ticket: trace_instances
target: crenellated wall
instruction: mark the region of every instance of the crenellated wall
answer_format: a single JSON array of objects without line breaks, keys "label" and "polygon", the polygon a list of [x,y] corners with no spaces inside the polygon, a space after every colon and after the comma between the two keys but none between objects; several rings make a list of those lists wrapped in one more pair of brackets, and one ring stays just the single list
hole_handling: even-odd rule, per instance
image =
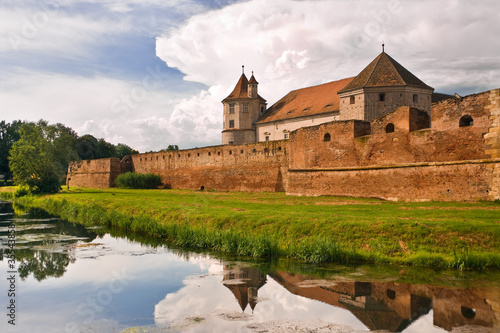
[{"label": "crenellated wall", "polygon": [[238,191],[284,191],[292,195],[333,195],[363,197],[376,197],[394,200],[491,200],[500,198],[500,89],[455,99],[445,100],[432,105],[431,118],[426,112],[410,107],[401,107],[386,115],[368,122],[357,120],[337,121],[299,129],[290,133],[289,140],[273,141],[242,145],[224,145],[176,151],[166,151],[128,156],[120,162],[116,159],[108,159],[79,162],[71,165],[68,175],[68,182],[70,186],[109,187],[118,173],[129,171],[160,174],[167,188],[198,189],[202,186],[207,189]]}]

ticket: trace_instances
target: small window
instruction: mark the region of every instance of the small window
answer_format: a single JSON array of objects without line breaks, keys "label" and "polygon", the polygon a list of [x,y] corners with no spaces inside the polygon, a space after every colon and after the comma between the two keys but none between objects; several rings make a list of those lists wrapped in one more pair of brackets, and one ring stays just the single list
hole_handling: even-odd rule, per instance
[{"label": "small window", "polygon": [[178,155],[179,159],[181,156],[179,153]]},{"label": "small window", "polygon": [[241,150],[240,153],[243,154],[244,152],[244,150]]},{"label": "small window", "polygon": [[230,114],[234,114],[235,112],[235,104],[230,104],[229,108],[229,112]]},{"label": "small window", "polygon": [[[232,155],[232,150],[230,150],[229,153],[229,155]],[[230,144],[232,144],[231,142]]]},{"label": "small window", "polygon": [[222,153],[218,152],[218,156],[222,155],[220,154]]},{"label": "small window", "polygon": [[474,309],[462,306],[461,307],[461,312],[464,318],[465,317],[467,319],[474,319],[474,318],[476,314],[476,310]]},{"label": "small window", "polygon": [[383,101],[381,102],[385,101],[385,96],[386,98],[385,93],[380,93],[379,96],[379,101]]},{"label": "small window", "polygon": [[394,300],[396,297],[396,292],[394,290],[388,289],[387,288],[386,293],[387,297],[392,300]]},{"label": "small window", "polygon": [[234,144],[234,141],[229,141],[229,144],[232,145]]},{"label": "small window", "polygon": [[211,156],[211,152],[208,152],[208,156]]},{"label": "small window", "polygon": [[413,101],[414,103],[418,103],[418,94],[413,94]]},{"label": "small window", "polygon": [[326,142],[331,141],[331,135],[328,133],[327,132],[324,136],[323,141]]},{"label": "small window", "polygon": [[253,153],[256,153],[256,149],[253,149]]},{"label": "small window", "polygon": [[282,147],[280,145],[278,148],[278,151],[281,151],[282,149]]},{"label": "small window", "polygon": [[200,155],[198,152],[197,154],[198,158]]},{"label": "small window", "polygon": [[234,120],[230,120],[229,123],[229,128],[234,128],[235,127],[234,122]]},{"label": "small window", "polygon": [[387,125],[385,129],[386,133],[393,133],[395,129],[394,124],[390,123],[388,124]]},{"label": "small window", "polygon": [[355,104],[355,96],[350,96],[350,104]]},{"label": "small window", "polygon": [[461,117],[459,121],[459,127],[464,127],[473,126],[473,119],[470,115],[466,115],[462,117]]},{"label": "small window", "polygon": [[165,157],[165,156],[163,155],[162,157],[164,161]]},{"label": "small window", "polygon": [[158,156],[156,156],[156,160],[158,160]]},{"label": "small window", "polygon": [[264,109],[265,111],[264,106],[261,106],[261,110],[260,108],[261,112],[261,114],[264,113]]},{"label": "small window", "polygon": [[266,136],[265,139],[265,141],[269,141],[270,137],[268,136]]},{"label": "small window", "polygon": [[244,113],[248,113],[248,104],[243,104],[243,111]]},{"label": "small window", "polygon": [[287,133],[284,134],[284,139],[287,140],[289,139],[289,134]]},{"label": "small window", "polygon": [[188,157],[190,157],[190,153],[188,153]]}]

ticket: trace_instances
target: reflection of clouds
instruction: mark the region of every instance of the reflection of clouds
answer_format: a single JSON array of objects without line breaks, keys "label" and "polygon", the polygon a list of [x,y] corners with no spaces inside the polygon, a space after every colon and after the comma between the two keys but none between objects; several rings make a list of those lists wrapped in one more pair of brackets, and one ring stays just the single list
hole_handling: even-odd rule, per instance
[{"label": "reflection of clouds", "polygon": [[253,315],[248,307],[244,313],[251,315],[249,322],[244,318],[237,318],[232,321],[222,319],[229,317],[239,317],[231,314],[241,314],[241,310],[235,297],[222,283],[222,276],[211,275],[202,277],[192,277],[184,280],[185,286],[176,292],[169,294],[155,306],[154,316],[157,325],[165,325],[186,318],[196,316],[205,319],[197,326],[190,328],[189,332],[220,332],[225,330],[234,331],[252,323],[259,323],[284,319],[293,319],[305,321],[315,321],[320,320],[341,325],[346,325],[358,330],[363,330],[367,329],[354,315],[345,309],[337,308],[321,302],[292,294],[272,279],[268,277],[267,283],[259,289],[259,302],[256,306]]}]

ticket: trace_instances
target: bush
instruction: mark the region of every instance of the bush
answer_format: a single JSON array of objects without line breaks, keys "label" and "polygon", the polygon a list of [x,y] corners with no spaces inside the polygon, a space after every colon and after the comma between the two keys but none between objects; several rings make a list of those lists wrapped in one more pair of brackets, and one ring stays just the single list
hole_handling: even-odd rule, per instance
[{"label": "bush", "polygon": [[28,187],[22,186],[20,186],[14,191],[13,196],[15,198],[17,198],[25,196],[29,194],[30,193]]},{"label": "bush", "polygon": [[162,185],[161,176],[151,173],[143,174],[139,174],[132,172],[128,172],[120,175],[115,179],[115,185],[120,188],[135,189],[156,189]]}]

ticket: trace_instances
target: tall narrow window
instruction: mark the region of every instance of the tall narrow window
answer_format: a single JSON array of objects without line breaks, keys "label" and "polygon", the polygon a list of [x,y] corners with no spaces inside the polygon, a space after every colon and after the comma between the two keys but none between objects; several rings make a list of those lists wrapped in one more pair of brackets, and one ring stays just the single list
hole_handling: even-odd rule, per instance
[{"label": "tall narrow window", "polygon": [[229,112],[230,114],[234,114],[235,112],[235,106],[234,104],[230,104]]},{"label": "tall narrow window", "polygon": [[355,96],[350,96],[350,104],[355,104]]},{"label": "tall narrow window", "polygon": [[235,127],[234,120],[230,120],[229,123],[229,128],[234,128]]},{"label": "tall narrow window", "polygon": [[414,103],[418,103],[418,94],[413,94],[413,101]]},{"label": "tall narrow window", "polygon": [[261,114],[264,113],[264,109],[265,111],[264,106],[261,106],[261,110],[260,108],[261,112]]},{"label": "tall narrow window", "polygon": [[243,111],[241,112],[247,113],[248,111],[248,104],[243,104]]},{"label": "tall narrow window", "polygon": [[385,101],[385,96],[386,98],[385,93],[380,93],[379,96],[379,101]]},{"label": "tall narrow window", "polygon": [[287,140],[289,139],[289,134],[287,133],[284,134],[284,139]]},{"label": "tall narrow window", "polygon": [[269,141],[270,137],[268,136],[266,136],[265,139],[267,141]]}]

